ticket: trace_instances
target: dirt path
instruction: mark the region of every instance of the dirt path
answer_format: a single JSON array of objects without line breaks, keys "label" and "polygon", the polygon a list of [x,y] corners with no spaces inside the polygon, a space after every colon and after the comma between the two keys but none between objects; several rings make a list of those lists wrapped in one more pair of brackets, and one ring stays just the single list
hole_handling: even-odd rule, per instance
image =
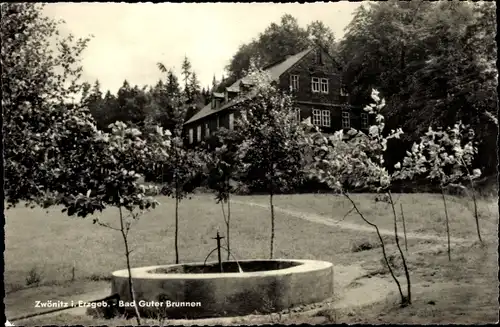
[{"label": "dirt path", "polygon": [[[285,214],[312,222],[318,223],[329,226],[334,226],[338,228],[366,232],[374,233],[376,232],[374,228],[370,226],[366,226],[342,221],[335,221],[327,217],[315,214],[301,212],[285,209],[275,206],[274,207],[275,211],[281,212]],[[408,232],[406,237],[409,239],[436,241],[446,241],[446,238],[434,235],[423,234]],[[257,203],[232,200],[231,203],[257,207],[265,209],[269,209],[269,206]],[[450,241],[454,243],[461,243],[470,242],[470,240],[461,238],[450,237]],[[395,231],[384,229],[379,228],[380,234],[386,236],[393,236]],[[403,233],[399,233],[400,237],[404,237]]]}]

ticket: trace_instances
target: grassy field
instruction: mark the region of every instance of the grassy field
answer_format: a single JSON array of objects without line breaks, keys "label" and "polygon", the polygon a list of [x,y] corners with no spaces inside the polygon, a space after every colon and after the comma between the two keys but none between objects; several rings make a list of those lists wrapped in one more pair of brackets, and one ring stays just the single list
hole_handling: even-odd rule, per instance
[{"label": "grassy field", "polygon": [[[478,246],[472,207],[465,199],[450,196],[448,200],[451,235],[471,241],[454,245],[451,263],[447,259],[445,243],[441,241],[425,241],[410,239],[408,259],[414,284],[414,306],[398,310],[393,297],[370,306],[332,312],[325,310],[314,316],[288,317],[295,322],[384,322],[446,323],[493,322],[497,320],[498,298],[497,257],[498,231],[498,208],[496,199],[479,201],[481,224],[485,246]],[[20,207],[6,212],[5,241],[6,245],[5,260],[6,311],[8,317],[33,311],[32,304],[34,300],[62,297],[91,291],[103,287],[112,271],[125,268],[123,242],[118,232],[92,224],[92,218],[69,218],[56,207],[48,211]],[[357,230],[331,226],[308,221],[278,211],[276,215],[275,257],[327,260],[339,265],[360,264],[368,271],[367,275],[389,278],[380,261],[381,255],[375,234]],[[221,214],[221,208],[210,195],[198,195],[181,203],[179,234],[180,262],[202,261],[215,246],[213,238],[218,228],[225,235],[225,227]],[[142,216],[131,231],[130,242],[134,251],[131,256],[132,266],[138,266],[173,263],[175,257],[173,242],[174,237],[173,200],[160,197],[161,207]],[[236,202],[232,207],[231,246],[237,259],[269,257],[270,220],[267,209]],[[444,236],[444,215],[440,196],[424,194],[394,195],[404,206],[407,231]],[[338,220],[367,226],[354,212],[343,218],[351,208],[346,200],[332,195],[293,195],[276,197],[274,205],[284,209],[323,216],[328,219]],[[361,194],[352,196],[367,217],[382,228],[392,229],[392,211],[387,204],[373,201],[374,196]],[[22,324],[125,324],[118,319],[110,322],[62,314],[57,317],[44,317],[34,318]],[[117,209],[109,209],[102,213],[100,219],[116,226],[119,222]],[[233,197],[238,202],[267,204],[268,198],[264,196]],[[386,236],[389,254],[395,253],[393,237]],[[360,243],[370,243],[374,248],[364,251],[357,250]]]}]

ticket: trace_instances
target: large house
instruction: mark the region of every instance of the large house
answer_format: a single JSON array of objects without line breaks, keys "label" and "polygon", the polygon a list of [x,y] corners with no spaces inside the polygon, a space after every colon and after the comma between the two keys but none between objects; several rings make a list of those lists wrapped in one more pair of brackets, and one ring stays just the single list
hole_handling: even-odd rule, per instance
[{"label": "large house", "polygon": [[[341,83],[341,74],[340,67],[331,56],[318,47],[314,47],[285,58],[263,68],[283,91],[292,91],[295,96],[295,107],[297,118],[301,120],[309,119],[315,125],[325,132],[332,132],[337,130],[351,128],[364,129],[368,127],[368,115],[358,108],[348,105],[349,101],[348,96]],[[234,120],[239,116],[235,104],[237,103],[236,98],[241,94],[251,90],[252,82],[248,77],[243,77],[225,89],[224,93],[213,93],[211,103],[204,107],[184,124],[188,144],[194,145],[208,139],[218,128],[234,129]]]}]

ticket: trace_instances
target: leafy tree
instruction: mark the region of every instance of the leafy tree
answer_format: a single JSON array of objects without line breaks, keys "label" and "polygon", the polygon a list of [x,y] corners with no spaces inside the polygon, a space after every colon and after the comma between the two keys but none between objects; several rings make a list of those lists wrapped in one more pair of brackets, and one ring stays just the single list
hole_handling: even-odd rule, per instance
[{"label": "leafy tree", "polygon": [[272,23],[259,37],[259,44],[262,46],[268,45],[273,45],[268,51],[259,53],[264,61],[268,63],[271,63],[282,58],[286,55],[292,55],[305,49],[311,45],[307,41],[308,34],[306,30],[300,27],[296,18],[288,14],[286,14],[281,17],[280,24]]},{"label": "leafy tree", "polygon": [[[140,173],[146,172],[151,163],[160,160],[165,160],[170,143],[168,132],[164,133],[160,127],[156,127],[148,137],[141,137],[141,132],[133,128],[128,128],[124,123],[118,122],[110,125],[112,132],[109,134],[98,131],[93,141],[104,145],[98,155],[103,157],[93,164],[99,175],[91,177],[100,184],[96,189],[89,189],[85,195],[81,194],[65,198],[63,202],[69,215],[76,213],[84,217],[90,208],[101,210],[106,206],[117,207],[119,212],[119,227],[114,226],[108,222],[102,221],[98,217],[94,217],[93,223],[120,232],[124,243],[126,261],[128,273],[128,286],[131,300],[136,303],[136,299],[131,271],[130,257],[131,251],[128,236],[130,229],[139,218],[143,211],[154,207],[159,204],[151,195],[159,194],[157,188],[152,186],[145,186],[139,183]],[[137,322],[140,326],[140,314],[136,305],[135,310]],[[123,209],[129,214],[124,214]]]},{"label": "leafy tree", "polygon": [[413,178],[419,175],[423,175],[430,180],[439,184],[443,201],[446,220],[446,227],[448,242],[448,256],[451,261],[451,251],[448,218],[446,199],[444,190],[451,186],[464,188],[464,182],[469,182],[471,186],[472,195],[474,202],[474,210],[477,232],[479,241],[482,242],[473,181],[481,176],[481,169],[472,169],[472,165],[474,156],[477,152],[477,144],[474,139],[474,134],[473,130],[467,130],[465,125],[459,122],[452,128],[448,128],[447,131],[439,130],[434,130],[430,127],[426,134],[422,136],[419,143],[414,143],[411,151],[407,151],[407,155],[403,161],[402,167],[400,163],[396,164],[396,168],[402,168],[398,173],[398,178],[404,179]]},{"label": "leafy tree", "polygon": [[98,127],[102,127],[104,122],[104,118],[106,113],[105,110],[108,109],[104,106],[103,95],[100,84],[97,79],[94,84],[88,93],[84,91],[84,96],[82,96],[82,101],[81,101],[84,106],[88,107],[92,115],[97,123]]},{"label": "leafy tree", "polygon": [[178,212],[180,204],[188,195],[193,189],[193,180],[198,177],[201,169],[201,160],[196,152],[185,148],[182,131],[188,108],[187,99],[185,95],[180,92],[176,76],[162,64],[158,62],[158,67],[163,73],[167,73],[166,97],[169,116],[169,124],[168,128],[172,131],[173,136],[170,148],[168,154],[168,160],[157,160],[156,165],[158,172],[153,178],[156,182],[161,183],[162,187],[162,193],[175,199],[175,207],[174,211],[175,219],[175,238],[174,242],[175,252],[175,261],[179,264],[178,228],[179,220],[179,216]]},{"label": "leafy tree", "polygon": [[194,188],[192,182],[194,178],[198,175],[201,169],[201,160],[193,150],[188,150],[184,147],[184,143],[181,136],[175,136],[172,140],[171,146],[168,155],[168,160],[156,161],[160,168],[160,175],[156,181],[162,184],[162,193],[171,197],[175,200],[175,207],[174,211],[175,219],[175,238],[174,242],[175,252],[175,264],[179,263],[178,227],[179,225],[179,205],[188,195]]},{"label": "leafy tree", "polygon": [[156,123],[163,127],[165,127],[168,122],[168,112],[166,109],[166,104],[168,98],[166,94],[166,89],[165,85],[162,80],[159,80],[155,86],[150,88],[149,92],[150,100],[151,100],[147,106],[146,113],[146,125]]},{"label": "leafy tree", "polygon": [[[226,228],[227,257],[229,261],[231,253],[230,238],[231,202],[231,195],[237,188],[237,183],[241,168],[241,162],[238,157],[238,146],[240,142],[238,134],[233,131],[230,131],[223,128],[219,130],[215,136],[217,143],[215,149],[211,149],[204,154],[206,165],[207,184],[209,188],[215,191],[216,202],[221,204],[222,212]],[[227,204],[227,214],[225,209],[223,204]]]},{"label": "leafy tree", "polygon": [[308,39],[308,31],[298,25],[297,19],[288,14],[282,16],[279,24],[275,23],[270,24],[263,33],[260,33],[259,36],[250,43],[241,45],[236,54],[234,55],[226,69],[229,73],[232,82],[239,78],[243,77],[250,67],[250,63],[251,59],[256,60],[257,66],[261,67],[273,63],[287,55],[292,55],[304,50],[311,45]]},{"label": "leafy tree", "polygon": [[[2,103],[4,111],[6,137],[5,142],[5,165],[6,175],[5,192],[7,203],[12,207],[22,201],[46,207],[61,204],[70,216],[85,217],[110,206],[118,207],[120,211],[120,228],[124,241],[130,277],[129,249],[126,237],[130,226],[124,221],[121,208],[132,211],[136,208],[145,209],[155,205],[155,200],[147,196],[147,189],[137,183],[137,173],[145,169],[147,161],[154,160],[165,152],[158,151],[160,145],[168,148],[168,140],[161,138],[161,142],[148,144],[139,138],[138,130],[128,129],[123,125],[115,125],[111,135],[98,130],[88,109],[80,104],[68,105],[64,103],[70,94],[81,91],[87,96],[90,89],[89,85],[78,84],[80,70],[79,57],[86,44],[86,40],[79,40],[74,45],[72,36],[58,40],[59,52],[55,53],[50,50],[50,39],[57,35],[58,23],[42,15],[43,5],[27,3],[19,4],[1,4],[2,18],[1,22],[2,42]],[[131,279],[129,279],[131,298],[135,301]],[[140,324],[139,314],[136,321]]]},{"label": "leafy tree", "polygon": [[103,130],[109,130],[109,125],[115,122],[119,119],[119,112],[120,110],[118,102],[117,97],[108,90],[104,96],[102,107],[105,108],[101,112],[100,118],[97,122],[98,127]]},{"label": "leafy tree", "polygon": [[[384,119],[380,112],[386,103],[378,97],[378,92],[374,91],[371,96],[376,102],[365,109],[369,114],[375,115],[376,124],[370,127],[368,135],[352,129],[345,136],[342,130],[337,132],[333,136],[311,135],[305,139],[312,152],[313,159],[308,168],[312,175],[328,185],[332,189],[340,193],[348,199],[359,216],[369,225],[375,228],[381,244],[383,256],[388,269],[398,288],[401,298],[401,306],[411,305],[411,283],[408,269],[405,258],[400,246],[397,228],[397,217],[390,189],[393,177],[384,167],[384,153],[387,149],[388,140],[398,138],[402,133],[401,129],[391,131],[387,136],[383,136],[385,126]],[[401,286],[387,258],[385,244],[379,230],[378,226],[367,219],[350,196],[348,190],[361,188],[387,193],[392,208],[394,221],[394,230],[396,245],[402,260],[407,283],[407,296],[403,295]]]},{"label": "leafy tree", "polygon": [[310,23],[307,27],[307,31],[309,38],[312,42],[328,52],[329,54],[334,55],[335,51],[335,37],[333,31],[321,21],[317,20]]},{"label": "leafy tree", "polygon": [[[43,5],[31,3],[1,3],[0,8],[2,16],[0,23],[1,29],[2,101],[4,128],[5,184],[4,188],[7,201],[14,204],[22,200],[39,202],[45,195],[44,186],[49,182],[54,172],[49,169],[44,161],[45,157],[52,154],[45,151],[43,144],[52,140],[43,138],[50,130],[52,125],[70,117],[63,103],[71,95],[88,89],[77,81],[81,73],[80,56],[89,39],[75,39],[71,35],[65,38],[58,36],[57,28],[61,23],[43,16]],[[87,112],[78,110],[73,114],[77,117],[86,117]],[[52,50],[51,43],[54,38],[58,47],[58,52]]]},{"label": "leafy tree", "polygon": [[242,182],[250,187],[266,191],[269,195],[271,214],[271,234],[270,257],[273,257],[275,231],[274,227],[275,221],[273,199],[275,194],[291,189],[302,180],[303,158],[304,153],[300,141],[303,136],[304,130],[303,126],[294,119],[292,97],[282,93],[275,85],[271,83],[270,76],[261,71],[255,71],[250,73],[256,84],[255,89],[252,91],[255,97],[245,102],[236,105],[236,107],[243,115],[237,126],[237,132],[243,141],[239,148],[239,156],[243,166]]},{"label": "leafy tree", "polygon": [[[155,205],[155,200],[147,196],[147,188],[137,183],[138,172],[143,171],[149,161],[157,159],[167,152],[157,150],[169,146],[168,137],[151,137],[157,142],[147,143],[139,138],[140,132],[120,124],[114,126],[111,134],[99,131],[88,109],[80,105],[68,105],[64,103],[70,94],[81,91],[87,96],[90,89],[89,85],[83,85],[78,82],[80,72],[79,57],[88,40],[78,40],[74,45],[72,36],[58,40],[59,50],[56,54],[49,47],[51,38],[58,35],[58,23],[42,15],[43,5],[27,3],[11,4],[1,4],[2,18],[1,22],[2,50],[1,55],[2,69],[2,104],[4,108],[5,152],[5,166],[6,174],[5,193],[7,202],[11,208],[22,201],[43,206],[62,205],[70,216],[85,217],[110,206],[118,207],[120,211],[120,223],[126,251],[127,261],[130,276],[129,250],[126,235],[130,226],[124,221],[121,207],[131,212],[136,208],[146,209]],[[135,301],[131,279],[129,279],[131,298]],[[136,321],[140,324],[139,314]]]},{"label": "leafy tree", "polygon": [[[2,38],[1,49],[2,79],[2,104],[6,121],[13,108],[26,101],[34,105],[45,101],[60,102],[67,100],[69,96],[80,93],[82,89],[82,84],[78,82],[82,69],[79,63],[81,54],[90,39],[86,38],[75,39],[72,35],[64,38],[58,35],[57,28],[63,21],[55,21],[43,15],[43,5],[31,3],[2,3],[0,8],[2,16],[1,23],[1,34]],[[58,49],[55,53],[52,44],[54,38]],[[58,72],[53,71],[57,68]]]},{"label": "leafy tree", "polygon": [[118,118],[117,116],[115,120],[135,124],[141,125],[143,123],[147,116],[148,107],[150,100],[147,93],[145,88],[141,89],[137,86],[132,87],[129,82],[125,80],[122,86],[118,91],[117,96],[117,101],[119,108]]},{"label": "leafy tree", "polygon": [[[333,33],[322,21],[313,21],[305,28],[300,27],[296,18],[288,14],[284,14],[281,18],[279,23],[271,23],[265,30],[249,43],[241,45],[226,67],[226,69],[229,74],[229,80],[223,85],[225,87],[233,83],[238,79],[243,77],[250,68],[250,63],[253,59],[258,67],[263,67],[282,59],[288,55],[293,55],[309,47],[314,44],[319,45],[334,55],[335,45],[335,38]],[[224,89],[220,86],[219,90]]]}]

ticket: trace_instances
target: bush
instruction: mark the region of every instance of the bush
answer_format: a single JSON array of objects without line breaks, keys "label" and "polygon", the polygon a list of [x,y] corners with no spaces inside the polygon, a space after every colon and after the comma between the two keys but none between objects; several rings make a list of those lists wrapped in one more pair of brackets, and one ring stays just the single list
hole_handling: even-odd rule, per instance
[{"label": "bush", "polygon": [[379,248],[381,245],[378,243],[373,243],[370,241],[364,241],[360,242],[356,242],[352,244],[351,252],[358,252],[370,250],[375,248]]},{"label": "bush", "polygon": [[33,267],[28,273],[28,275],[25,280],[27,286],[31,286],[35,285],[36,287],[40,283],[42,279],[42,275],[41,274],[36,267]]}]

